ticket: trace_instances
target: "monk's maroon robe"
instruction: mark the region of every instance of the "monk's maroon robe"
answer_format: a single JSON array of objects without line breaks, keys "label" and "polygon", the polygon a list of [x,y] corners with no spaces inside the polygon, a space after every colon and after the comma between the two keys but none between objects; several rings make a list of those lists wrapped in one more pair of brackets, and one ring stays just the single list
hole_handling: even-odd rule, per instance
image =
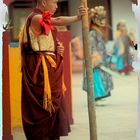
[{"label": "monk's maroon robe", "polygon": [[[22,119],[24,131],[26,136],[27,140],[56,140],[50,137],[53,137],[66,136],[70,130],[65,104],[62,86],[63,65],[62,60],[63,62],[63,58],[61,56],[54,52],[56,55],[51,56],[55,61],[57,65],[57,68],[52,68],[50,64],[47,59],[45,60],[48,68],[49,79],[51,88],[51,96],[53,105],[56,111],[51,114],[43,108],[44,83],[44,73],[42,63],[40,64],[36,77],[36,82],[33,81],[33,75],[34,73],[40,57],[41,52],[44,56],[46,53],[44,50],[43,52],[39,51],[37,52],[33,51],[31,46],[29,33],[29,29],[32,17],[37,14],[41,14],[40,10],[35,10],[29,17],[26,24],[27,42],[23,42],[22,45],[22,49],[21,53],[22,57]],[[52,30],[53,34],[53,37],[55,42],[55,46],[57,45],[56,36]]]}]

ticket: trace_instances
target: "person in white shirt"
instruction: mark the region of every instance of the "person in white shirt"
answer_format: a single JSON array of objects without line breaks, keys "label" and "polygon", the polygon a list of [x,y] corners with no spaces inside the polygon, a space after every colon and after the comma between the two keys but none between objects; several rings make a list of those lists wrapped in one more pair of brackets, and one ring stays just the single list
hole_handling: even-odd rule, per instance
[{"label": "person in white shirt", "polygon": [[135,62],[133,62],[133,65],[134,69],[138,74],[138,79],[139,77],[138,84],[138,113],[137,128],[137,135],[136,133],[137,140],[140,140],[140,0],[137,0],[137,5],[133,3],[132,5],[132,9],[135,15],[137,23],[138,35],[139,39],[138,40],[138,45],[137,43],[138,47],[137,56]]}]

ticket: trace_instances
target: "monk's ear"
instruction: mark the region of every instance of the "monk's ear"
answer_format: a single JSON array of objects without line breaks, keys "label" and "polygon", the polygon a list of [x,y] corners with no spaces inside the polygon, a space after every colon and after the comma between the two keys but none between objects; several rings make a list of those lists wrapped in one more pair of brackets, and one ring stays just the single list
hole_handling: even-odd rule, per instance
[{"label": "monk's ear", "polygon": [[46,7],[46,0],[42,0],[41,2],[43,7]]}]

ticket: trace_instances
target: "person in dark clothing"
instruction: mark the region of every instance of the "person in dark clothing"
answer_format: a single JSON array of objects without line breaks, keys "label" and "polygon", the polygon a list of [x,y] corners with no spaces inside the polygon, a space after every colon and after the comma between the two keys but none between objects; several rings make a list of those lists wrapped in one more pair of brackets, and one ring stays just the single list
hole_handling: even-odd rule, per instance
[{"label": "person in dark clothing", "polygon": [[24,131],[26,136],[27,140],[59,140],[61,136],[67,136],[70,131],[70,128],[67,115],[66,116],[66,111],[64,99],[64,95],[65,87],[63,79],[63,55],[64,47],[61,42],[58,41],[56,33],[54,26],[68,25],[69,24],[80,20],[82,15],[83,15],[88,11],[82,6],[80,6],[78,14],[76,16],[64,17],[63,16],[54,18],[52,16],[55,12],[57,8],[57,0],[37,0],[37,4],[35,9],[33,11],[28,17],[24,27],[20,35],[21,56],[22,66],[22,119]]}]

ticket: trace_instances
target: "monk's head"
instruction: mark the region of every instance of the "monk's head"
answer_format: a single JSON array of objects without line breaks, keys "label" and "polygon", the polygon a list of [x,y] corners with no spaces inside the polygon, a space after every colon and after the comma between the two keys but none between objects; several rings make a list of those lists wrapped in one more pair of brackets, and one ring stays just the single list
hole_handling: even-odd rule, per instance
[{"label": "monk's head", "polygon": [[37,7],[44,12],[46,11],[50,11],[53,15],[55,13],[58,7],[57,4],[58,0],[37,0]]}]

